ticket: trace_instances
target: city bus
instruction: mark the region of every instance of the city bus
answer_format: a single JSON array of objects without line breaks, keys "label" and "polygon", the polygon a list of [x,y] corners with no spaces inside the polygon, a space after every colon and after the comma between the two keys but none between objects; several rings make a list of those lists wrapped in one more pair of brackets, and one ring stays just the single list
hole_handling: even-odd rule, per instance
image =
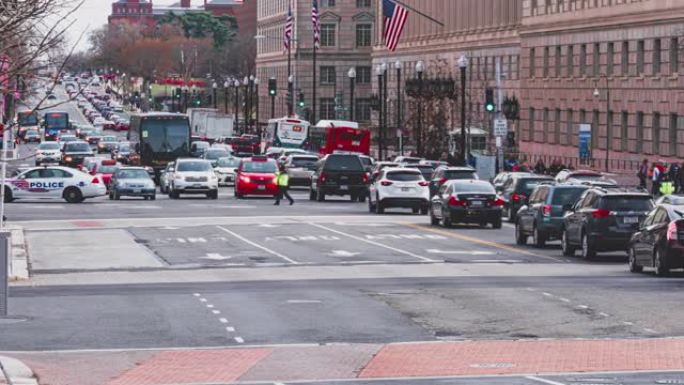
[{"label": "city bus", "polygon": [[68,113],[64,112],[49,112],[44,114],[43,124],[45,131],[45,140],[49,141],[53,141],[58,139],[60,132],[68,130],[70,127],[69,121],[69,117]]},{"label": "city bus", "polygon": [[371,135],[369,129],[360,128],[357,122],[330,120],[321,120],[315,126],[310,128],[310,144],[308,149],[313,152],[317,152],[323,155],[335,153],[354,153],[366,155],[370,154]]},{"label": "city bus", "polygon": [[284,117],[286,118],[273,119],[269,120],[266,132],[266,147],[295,148],[306,149],[309,144],[309,133],[310,123],[306,121],[298,119]]},{"label": "city bus", "polygon": [[17,132],[17,136],[23,139],[25,132],[30,129],[38,129],[39,123],[38,115],[35,111],[28,110],[24,111],[19,111],[17,114],[17,126],[18,124]]},{"label": "city bus", "polygon": [[174,161],[178,158],[190,156],[191,130],[187,114],[161,113],[153,113],[133,114],[130,119],[130,126],[127,136],[131,149],[130,164],[154,169],[155,177],[159,177],[159,172],[169,163]]}]

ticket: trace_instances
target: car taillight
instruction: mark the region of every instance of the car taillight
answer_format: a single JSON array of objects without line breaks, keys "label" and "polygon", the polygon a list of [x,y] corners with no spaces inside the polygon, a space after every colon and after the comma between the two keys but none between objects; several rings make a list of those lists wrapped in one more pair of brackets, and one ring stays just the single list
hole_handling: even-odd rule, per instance
[{"label": "car taillight", "polygon": [[325,173],[321,172],[319,179],[321,183],[324,183],[326,181],[326,177]]},{"label": "car taillight", "polygon": [[610,211],[605,209],[597,209],[593,211],[592,212],[592,217],[596,219],[607,218],[609,215],[610,217]]},{"label": "car taillight", "polygon": [[429,182],[425,181],[420,181],[418,184],[423,187],[425,187],[429,186]]},{"label": "car taillight", "polygon": [[93,184],[98,184],[100,183],[100,179],[98,177],[94,177],[91,182]]},{"label": "car taillight", "polygon": [[446,178],[442,178],[439,180],[439,184],[441,185],[447,182],[449,180]]},{"label": "car taillight", "polygon": [[493,200],[491,204],[491,205],[496,207],[500,207],[504,205],[504,201],[500,198],[496,198],[498,199]]},{"label": "car taillight", "polygon": [[394,183],[390,181],[382,181],[381,184],[383,186],[390,186]]},{"label": "car taillight", "polygon": [[459,206],[463,207],[467,205],[467,201],[457,199],[456,197],[452,196],[449,199],[448,204],[451,206]]},{"label": "car taillight", "polygon": [[513,193],[511,197],[513,201],[521,201],[526,199],[527,198],[526,195],[523,194]]},{"label": "car taillight", "polygon": [[547,204],[548,205],[544,205],[542,209],[543,211],[543,215],[546,216],[551,216],[552,206]]},{"label": "car taillight", "polygon": [[667,240],[670,241],[674,240],[678,240],[677,229],[677,222],[675,221],[671,221],[668,226],[667,231]]}]

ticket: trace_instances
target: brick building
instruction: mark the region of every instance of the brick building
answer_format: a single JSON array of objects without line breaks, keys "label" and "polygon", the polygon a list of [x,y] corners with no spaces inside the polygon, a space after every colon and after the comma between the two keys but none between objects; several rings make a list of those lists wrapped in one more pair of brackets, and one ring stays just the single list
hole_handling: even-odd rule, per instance
[{"label": "brick building", "polygon": [[[357,74],[355,85],[355,119],[365,124],[371,120],[370,101],[372,76],[371,71],[371,52],[375,39],[376,18],[375,13],[376,0],[319,0],[321,19],[321,47],[317,51],[317,71],[316,78],[317,96],[316,119],[348,119],[351,87],[348,71],[354,66]],[[266,86],[268,78],[276,77],[278,86],[275,117],[281,117],[287,114],[286,96],[287,88],[287,53],[283,48],[283,32],[288,10],[288,0],[259,1],[257,12],[257,75],[263,85],[260,89],[260,102],[263,120],[270,118],[270,102]],[[295,78],[295,96],[301,91],[305,95],[306,109],[312,108],[313,66],[313,37],[311,15],[311,0],[292,0],[292,10],[295,22],[294,42],[292,48],[292,73]],[[303,116],[307,113],[295,107],[295,112]]]}]

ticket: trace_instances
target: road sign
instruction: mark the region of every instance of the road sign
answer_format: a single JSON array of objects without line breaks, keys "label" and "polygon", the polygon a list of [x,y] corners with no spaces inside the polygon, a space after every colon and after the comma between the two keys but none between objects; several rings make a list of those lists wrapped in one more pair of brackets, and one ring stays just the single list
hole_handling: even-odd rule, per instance
[{"label": "road sign", "polygon": [[500,137],[506,136],[508,131],[507,124],[507,120],[505,119],[495,119],[494,122],[494,135],[497,136],[502,136]]},{"label": "road sign", "polygon": [[579,127],[579,141],[578,139],[579,157],[581,159],[591,159],[591,148],[592,128],[590,124],[580,124]]}]

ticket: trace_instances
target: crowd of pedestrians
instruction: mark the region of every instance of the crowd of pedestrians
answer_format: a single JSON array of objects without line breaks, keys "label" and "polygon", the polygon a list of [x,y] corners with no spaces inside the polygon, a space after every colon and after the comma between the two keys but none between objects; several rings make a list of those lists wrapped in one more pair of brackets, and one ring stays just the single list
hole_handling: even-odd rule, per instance
[{"label": "crowd of pedestrians", "polygon": [[648,183],[651,182],[651,192],[654,196],[661,195],[667,195],[675,193],[684,193],[684,162],[680,164],[676,163],[669,164],[662,159],[649,165],[647,159],[644,159],[637,173],[638,180],[641,188],[648,189]]}]

